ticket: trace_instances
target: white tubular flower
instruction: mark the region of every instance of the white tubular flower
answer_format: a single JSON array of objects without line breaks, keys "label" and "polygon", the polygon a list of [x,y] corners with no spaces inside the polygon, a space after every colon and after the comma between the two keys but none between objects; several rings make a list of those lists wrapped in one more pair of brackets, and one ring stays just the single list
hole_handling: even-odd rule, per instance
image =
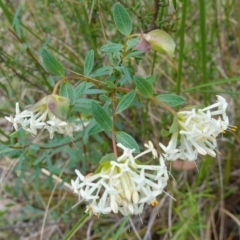
[{"label": "white tubular flower", "polygon": [[144,146],[150,150],[151,150],[152,154],[154,159],[158,157],[158,155],[157,151],[154,147],[151,141],[148,141],[148,144],[145,143]]},{"label": "white tubular flower", "polygon": [[155,150],[151,142],[149,142],[148,149],[134,157],[133,155],[134,149],[129,149],[118,143],[119,148],[123,149],[123,154],[115,160],[112,154],[110,156],[110,161],[102,162],[96,173],[84,177],[77,169],[76,172],[78,176],[76,180],[72,182],[73,191],[78,194],[80,200],[82,199],[88,201],[89,203],[85,212],[93,213],[97,215],[102,214],[107,214],[111,212],[116,213],[120,212],[123,215],[140,214],[143,210],[144,205],[146,204],[154,206],[158,203],[157,196],[161,194],[168,181],[168,173],[162,155],[159,160],[159,165],[143,165],[136,162],[139,157],[151,152],[152,152],[155,157]]},{"label": "white tubular flower", "polygon": [[[203,109],[199,109],[183,110],[177,113],[177,122],[178,130],[173,134],[169,143],[167,147],[160,143],[160,147],[163,149],[164,153],[163,155],[169,160],[174,160],[178,159],[187,160],[193,161],[197,159],[198,154],[204,155],[208,154],[214,157],[216,156],[215,148],[216,150],[217,144],[216,137],[221,133],[222,133],[229,128],[229,120],[226,113],[227,103],[225,99],[221,96],[217,96],[217,103],[211,105]],[[230,130],[235,130],[236,127],[232,126]],[[177,149],[178,143],[179,145]]]},{"label": "white tubular flower", "polygon": [[[64,121],[67,115],[65,112],[67,108],[68,111],[69,103],[69,99],[55,95],[49,95],[40,100],[40,101],[26,110],[21,112],[19,107],[19,103],[16,103],[16,112],[15,117],[9,116],[11,117],[5,117],[8,121],[12,123],[14,128],[16,131],[21,127],[26,131],[30,132],[33,136],[37,135],[39,130],[44,129],[48,130],[51,140],[53,137],[55,132],[62,134],[67,135],[73,138],[73,132],[80,131],[86,126],[87,126],[88,122],[83,123],[78,125]],[[61,104],[63,105],[63,110],[61,105]]]}]

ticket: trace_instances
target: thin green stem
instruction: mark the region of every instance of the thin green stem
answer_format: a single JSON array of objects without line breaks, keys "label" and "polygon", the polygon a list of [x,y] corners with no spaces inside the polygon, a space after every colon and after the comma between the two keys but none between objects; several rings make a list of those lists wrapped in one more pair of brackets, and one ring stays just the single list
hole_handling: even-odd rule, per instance
[{"label": "thin green stem", "polygon": [[184,54],[185,32],[186,15],[187,13],[188,0],[185,0],[183,4],[182,11],[182,17],[180,31],[180,45],[179,52],[178,65],[177,80],[176,93],[179,94],[181,93],[181,89],[182,71],[182,66]]},{"label": "thin green stem", "polygon": [[153,75],[154,71],[154,69],[157,57],[157,52],[155,51],[154,53],[152,65],[151,71],[151,75]]},{"label": "thin green stem", "polygon": [[[205,0],[201,0],[199,1],[200,5],[200,26],[201,44],[201,56],[202,64],[202,75],[203,73],[202,79],[202,83],[205,84],[207,83],[207,64],[206,47],[206,21],[205,4]],[[208,100],[208,94],[206,93],[204,93],[204,101],[205,105],[207,104]]]}]

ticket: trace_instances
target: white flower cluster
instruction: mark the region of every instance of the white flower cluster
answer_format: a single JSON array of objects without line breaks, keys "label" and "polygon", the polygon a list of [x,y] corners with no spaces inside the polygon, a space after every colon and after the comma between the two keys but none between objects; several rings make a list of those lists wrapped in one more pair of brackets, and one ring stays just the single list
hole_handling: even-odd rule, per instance
[{"label": "white flower cluster", "polygon": [[158,203],[156,197],[163,192],[163,188],[167,185],[168,177],[168,173],[162,155],[159,160],[159,165],[143,165],[136,162],[139,157],[152,151],[153,156],[156,157],[156,151],[150,141],[149,144],[144,144],[148,149],[134,157],[133,155],[134,149],[129,149],[120,144],[117,145],[123,150],[123,154],[117,158],[117,161],[112,161],[102,164],[98,173],[90,174],[84,177],[77,169],[76,172],[78,177],[74,182],[72,179],[72,185],[74,192],[78,194],[80,200],[82,199],[89,202],[86,212],[93,213],[97,215],[101,214],[107,214],[111,212],[116,213],[120,212],[124,215],[139,214],[143,211],[144,204],[150,204],[153,206]]},{"label": "white flower cluster", "polygon": [[[160,147],[164,150],[164,157],[168,160],[174,160],[178,159],[187,160],[193,161],[197,159],[198,154],[204,155],[208,154],[214,157],[216,156],[215,150],[217,146],[216,138],[219,134],[224,132],[228,128],[229,124],[229,120],[226,114],[227,103],[225,99],[221,96],[217,96],[217,102],[207,107],[202,109],[198,109],[184,110],[177,113],[177,120],[178,130],[173,134],[169,143],[167,147],[160,143]],[[234,130],[234,127],[231,129]]]},{"label": "white flower cluster", "polygon": [[87,125],[89,123],[85,123],[78,125],[77,125],[73,123],[69,123],[58,118],[45,107],[38,108],[31,110],[25,110],[21,112],[19,107],[19,103],[16,103],[16,112],[15,117],[9,116],[11,117],[5,117],[8,121],[12,123],[14,128],[17,132],[20,126],[26,131],[30,132],[33,136],[37,136],[38,130],[44,129],[48,130],[51,140],[53,137],[55,132],[73,137],[73,132],[80,131],[84,128],[83,127]]}]

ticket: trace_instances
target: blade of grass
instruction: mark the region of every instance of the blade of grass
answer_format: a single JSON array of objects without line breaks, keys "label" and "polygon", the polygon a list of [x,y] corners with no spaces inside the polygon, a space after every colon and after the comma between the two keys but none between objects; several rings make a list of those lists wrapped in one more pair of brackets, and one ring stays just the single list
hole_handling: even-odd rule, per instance
[{"label": "blade of grass", "polygon": [[184,45],[185,41],[184,36],[185,38],[185,32],[186,16],[187,12],[188,0],[185,0],[183,4],[182,11],[182,18],[180,30],[180,45],[179,49],[178,64],[177,80],[176,93],[177,94],[179,95],[181,91],[181,86],[182,70],[182,66],[184,54]]},{"label": "blade of grass", "polygon": [[7,7],[6,6],[3,2],[4,1],[0,0],[0,7],[2,8],[3,12],[5,15],[10,25],[12,22],[12,18],[13,18],[11,13],[9,12]]},{"label": "blade of grass", "polygon": [[202,88],[209,87],[209,86],[222,84],[229,83],[235,81],[239,81],[240,79],[240,78],[238,75],[237,77],[227,78],[229,79],[224,79],[216,81],[210,82],[204,84],[200,84],[200,85],[189,88],[182,91],[183,92],[190,92],[197,89]]},{"label": "blade of grass", "polygon": [[[200,7],[200,27],[201,45],[201,49],[202,71],[202,83],[205,84],[208,82],[207,79],[207,64],[206,47],[206,21],[205,4],[206,6],[205,0],[201,0],[199,1]],[[206,105],[208,101],[208,95],[210,94],[204,93],[204,104]]]},{"label": "blade of grass", "polygon": [[67,234],[64,239],[64,240],[68,240],[71,239],[71,238],[82,225],[87,218],[88,216],[89,218],[89,214],[84,214],[74,226]]},{"label": "blade of grass", "polygon": [[118,240],[121,233],[122,233],[123,229],[128,221],[129,220],[129,216],[126,216],[122,221],[122,222],[114,236],[112,240]]}]

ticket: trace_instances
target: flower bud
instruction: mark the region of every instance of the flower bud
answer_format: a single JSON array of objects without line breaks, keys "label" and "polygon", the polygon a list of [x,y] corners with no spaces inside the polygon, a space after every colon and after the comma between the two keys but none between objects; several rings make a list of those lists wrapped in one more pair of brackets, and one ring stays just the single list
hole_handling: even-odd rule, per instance
[{"label": "flower bud", "polygon": [[148,33],[143,35],[143,38],[150,44],[151,48],[152,49],[156,51],[161,53],[165,53],[169,55],[170,57],[174,57],[174,53],[176,45],[174,41],[170,35],[164,31],[160,30],[161,29],[157,29],[152,31],[151,31]]},{"label": "flower bud", "polygon": [[67,118],[68,113],[70,105],[70,100],[67,98],[57,95],[52,94],[52,95],[45,96],[45,97],[40,100],[35,104],[27,107],[26,109],[30,111],[34,111],[34,112],[38,111],[42,109],[43,110],[45,109],[52,113],[53,115],[62,120],[66,120]]},{"label": "flower bud", "polygon": [[67,98],[61,96],[55,95],[52,94],[45,97],[46,99],[46,104],[49,111],[57,117],[62,120],[66,120],[68,115],[70,104],[70,100]]}]

